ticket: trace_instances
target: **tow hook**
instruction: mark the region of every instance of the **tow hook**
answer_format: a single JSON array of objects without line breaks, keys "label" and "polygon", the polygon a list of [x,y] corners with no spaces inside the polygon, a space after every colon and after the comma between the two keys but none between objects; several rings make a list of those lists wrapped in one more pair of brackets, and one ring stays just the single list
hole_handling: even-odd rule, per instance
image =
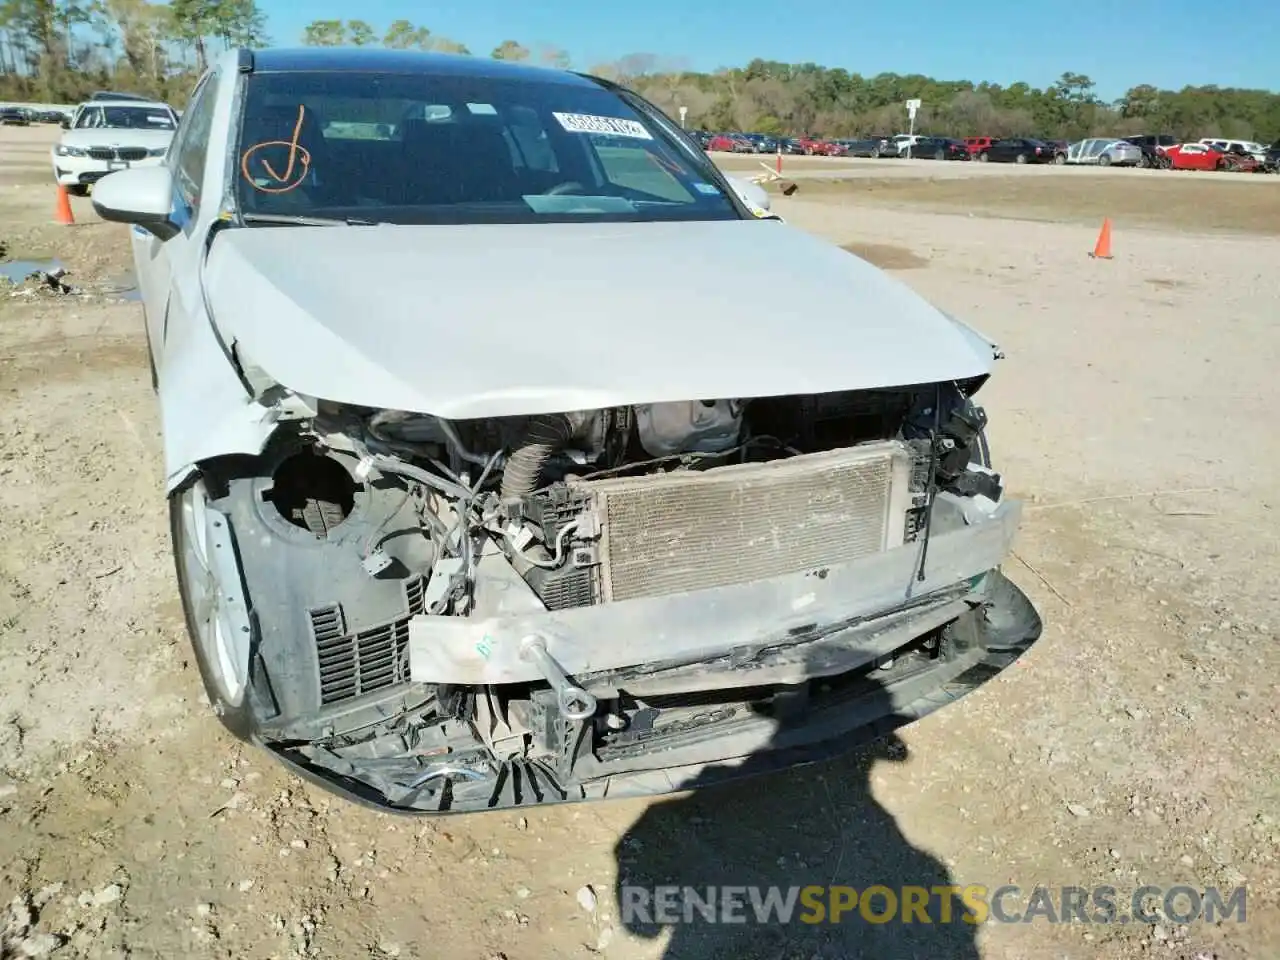
[{"label": "tow hook", "polygon": [[550,654],[542,637],[531,634],[522,641],[520,655],[523,660],[535,664],[543,674],[556,696],[559,713],[567,721],[582,721],[591,718],[597,711],[597,702],[594,696],[572,683],[558,663]]}]

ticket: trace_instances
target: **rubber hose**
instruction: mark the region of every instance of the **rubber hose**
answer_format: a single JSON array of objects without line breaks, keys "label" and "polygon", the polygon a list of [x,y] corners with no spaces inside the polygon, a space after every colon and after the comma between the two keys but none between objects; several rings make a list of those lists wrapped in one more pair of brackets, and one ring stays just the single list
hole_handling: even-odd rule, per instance
[{"label": "rubber hose", "polygon": [[533,416],[530,420],[523,439],[510,456],[504,469],[501,487],[501,495],[503,499],[519,498],[530,493],[536,488],[542,469],[555,451],[565,446],[572,437],[573,427],[568,417],[563,414]]}]

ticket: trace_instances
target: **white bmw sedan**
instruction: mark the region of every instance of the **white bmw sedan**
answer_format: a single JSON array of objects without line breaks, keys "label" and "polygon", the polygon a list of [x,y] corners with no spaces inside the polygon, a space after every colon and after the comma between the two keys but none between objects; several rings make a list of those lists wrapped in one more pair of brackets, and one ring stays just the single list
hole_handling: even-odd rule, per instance
[{"label": "white bmw sedan", "polygon": [[177,114],[168,105],[145,101],[92,101],[76,107],[71,124],[50,153],[56,181],[75,194],[84,195],[93,183],[112,172],[133,167],[158,166],[167,150],[178,124]]}]

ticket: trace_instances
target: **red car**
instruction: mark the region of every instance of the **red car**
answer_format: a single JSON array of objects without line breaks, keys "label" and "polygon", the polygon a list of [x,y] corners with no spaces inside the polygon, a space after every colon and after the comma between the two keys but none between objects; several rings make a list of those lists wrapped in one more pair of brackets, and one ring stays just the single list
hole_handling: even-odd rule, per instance
[{"label": "red car", "polygon": [[740,138],[725,134],[717,134],[709,140],[706,149],[713,152],[751,153],[755,152],[750,142]]},{"label": "red car", "polygon": [[964,138],[965,146],[969,154],[972,159],[978,159],[981,155],[985,155],[993,143],[997,138],[986,136],[972,136]]},{"label": "red car", "polygon": [[1192,170],[1225,170],[1240,169],[1231,156],[1211,146],[1198,143],[1184,143],[1164,148],[1164,152],[1171,162],[1173,169]]},{"label": "red car", "polygon": [[801,136],[798,140],[805,154],[810,155],[836,156],[844,152],[844,148],[835,143],[815,137]]}]

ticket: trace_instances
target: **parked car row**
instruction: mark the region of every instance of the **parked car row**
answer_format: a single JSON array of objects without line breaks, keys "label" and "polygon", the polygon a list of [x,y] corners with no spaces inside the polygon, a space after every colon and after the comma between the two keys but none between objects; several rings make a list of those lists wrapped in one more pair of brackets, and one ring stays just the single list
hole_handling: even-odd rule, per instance
[{"label": "parked car row", "polygon": [[903,157],[918,159],[1037,164],[1060,164],[1251,172],[1280,172],[1277,156],[1279,141],[1270,148],[1258,142],[1217,138],[1181,143],[1170,134],[1147,134],[1124,137],[1092,137],[1073,142],[1041,138],[972,136],[963,139],[919,134],[876,135],[852,139],[811,137],[778,138],[757,134],[692,132],[703,149],[711,152],[803,154],[813,156],[839,156],[877,159]]},{"label": "parked car row", "polygon": [[[77,113],[84,104],[70,109],[55,108],[37,109],[29,106],[9,105],[0,105],[0,125],[25,126],[36,123],[58,124],[68,129],[72,126]],[[115,91],[101,90],[93,93],[87,102],[97,103],[110,102],[139,102],[154,103],[159,102],[143,95]]]},{"label": "parked car row", "polygon": [[0,125],[27,126],[33,123],[60,123],[65,115],[63,111],[54,109],[38,110],[28,107],[9,105],[0,107]]}]

